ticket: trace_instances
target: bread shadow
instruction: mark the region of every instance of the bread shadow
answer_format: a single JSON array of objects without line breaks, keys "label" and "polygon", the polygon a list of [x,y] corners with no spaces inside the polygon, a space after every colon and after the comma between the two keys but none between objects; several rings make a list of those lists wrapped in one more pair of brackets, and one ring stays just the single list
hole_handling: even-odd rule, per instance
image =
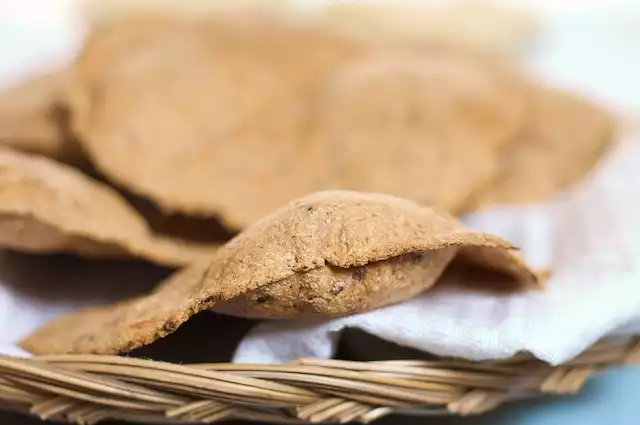
[{"label": "bread shadow", "polygon": [[172,270],[141,261],[131,260],[113,260],[89,259],[63,254],[44,255],[36,254],[26,254],[3,249],[0,253],[0,283],[16,295],[53,303],[57,301],[71,302],[76,301],[83,303],[92,302],[107,303],[149,292],[154,286],[168,276]]},{"label": "bread shadow", "polygon": [[511,275],[506,272],[469,265],[455,259],[448,267],[441,277],[437,281],[434,289],[438,290],[453,291],[472,292],[488,294],[494,296],[507,296],[527,291],[535,288],[523,282],[516,279]]},{"label": "bread shadow", "polygon": [[119,192],[129,203],[140,214],[144,217],[154,234],[196,243],[223,243],[227,241],[238,233],[227,228],[214,216],[208,216],[204,217],[177,213],[169,213],[162,210],[150,200],[136,195],[120,187],[115,187]]},{"label": "bread shadow", "polygon": [[236,348],[242,339],[258,321],[222,315],[206,311],[192,317],[175,332],[148,345],[132,351],[127,356],[150,359],[175,363],[214,363],[231,361]]}]

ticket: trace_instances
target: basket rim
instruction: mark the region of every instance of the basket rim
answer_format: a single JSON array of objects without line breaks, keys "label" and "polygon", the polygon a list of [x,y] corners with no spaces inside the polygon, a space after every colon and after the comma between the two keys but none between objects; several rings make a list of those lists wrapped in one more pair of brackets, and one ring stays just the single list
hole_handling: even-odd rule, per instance
[{"label": "basket rim", "polygon": [[213,363],[181,364],[129,357],[102,355],[52,355],[27,358],[0,355],[0,408],[31,414],[42,419],[89,424],[111,419],[145,423],[208,423],[231,419],[242,419],[266,422],[288,423],[353,422],[368,423],[387,415],[468,415],[484,413],[506,402],[545,394],[556,395],[574,394],[597,372],[613,366],[640,362],[640,336],[599,341],[572,360],[562,365],[552,366],[528,354],[518,354],[507,359],[476,361],[449,358],[393,360],[363,362],[342,360],[302,358],[285,364],[255,364]]}]

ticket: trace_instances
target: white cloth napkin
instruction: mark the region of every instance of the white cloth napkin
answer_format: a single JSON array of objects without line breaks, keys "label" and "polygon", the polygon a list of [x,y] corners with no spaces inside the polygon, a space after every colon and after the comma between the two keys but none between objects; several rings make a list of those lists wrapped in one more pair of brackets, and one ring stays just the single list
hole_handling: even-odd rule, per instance
[{"label": "white cloth napkin", "polygon": [[524,350],[547,362],[557,364],[567,361],[601,338],[615,331],[624,334],[640,333],[640,132],[634,129],[584,182],[573,191],[546,205],[507,207],[476,213],[465,220],[470,227],[498,234],[522,248],[524,257],[535,266],[553,269],[546,291],[502,295],[448,285],[441,285],[408,302],[360,315],[329,321],[304,323],[279,321],[264,322],[253,329],[240,344],[234,358],[236,362],[279,363],[302,357],[331,357],[336,348],[340,331],[347,327],[358,328],[389,341],[440,355],[449,355],[478,360],[509,357]]}]

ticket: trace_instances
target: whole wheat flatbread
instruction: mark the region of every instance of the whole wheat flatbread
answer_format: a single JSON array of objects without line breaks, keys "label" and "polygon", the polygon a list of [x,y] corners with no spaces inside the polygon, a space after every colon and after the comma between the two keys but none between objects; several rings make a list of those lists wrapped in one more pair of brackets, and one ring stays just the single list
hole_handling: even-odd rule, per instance
[{"label": "whole wheat flatbread", "polygon": [[613,142],[616,125],[615,120],[611,114],[590,100],[568,92],[546,87],[538,86],[531,88],[532,96],[531,114],[523,135],[507,147],[501,158],[501,169],[497,179],[484,191],[479,192],[475,207],[496,203],[540,202],[548,200],[560,191],[568,189],[586,175]]},{"label": "whole wheat flatbread", "polygon": [[389,196],[345,191],[329,191],[316,193],[293,202],[259,221],[222,247],[209,262],[196,263],[178,272],[160,285],[151,294],[109,306],[81,311],[52,321],[25,338],[20,345],[37,354],[70,353],[119,353],[150,343],[174,331],[192,315],[206,309],[244,316],[273,318],[342,316],[366,311],[407,299],[432,286],[449,265],[493,271],[505,276],[511,286],[532,287],[539,285],[538,279],[506,242],[497,237],[466,230],[455,218],[440,214],[409,201]]},{"label": "whole wheat flatbread", "polygon": [[153,200],[165,210],[197,215],[217,215],[230,228],[243,228],[284,203],[317,189],[327,167],[305,153],[304,139],[307,129],[306,97],[327,72],[360,52],[357,45],[312,27],[270,23],[248,24],[153,20],[139,24],[135,20],[104,27],[94,35],[77,63],[75,86],[70,101],[74,117],[74,127],[82,137],[82,143],[98,168],[117,183]]},{"label": "whole wheat flatbread", "polygon": [[34,252],[70,252],[85,256],[112,257],[140,257],[163,265],[180,266],[210,256],[217,248],[211,245],[191,244],[158,237],[152,234],[143,218],[121,198],[115,190],[92,179],[71,167],[46,158],[2,148],[0,155],[0,245],[23,251]]},{"label": "whole wheat flatbread", "polygon": [[326,162],[332,164],[332,187],[393,194],[455,213],[477,189],[483,187],[494,178],[498,168],[499,149],[512,140],[524,125],[528,102],[525,87],[519,76],[495,61],[450,50],[434,49],[422,56],[387,54],[369,57],[335,73],[319,100],[314,146],[319,152],[316,157],[329,157]]},{"label": "whole wheat flatbread", "polygon": [[32,77],[0,92],[0,145],[27,152],[35,153],[74,165],[86,165],[86,160],[79,146],[69,131],[68,112],[64,103],[64,99],[69,77],[67,69],[58,71]]}]

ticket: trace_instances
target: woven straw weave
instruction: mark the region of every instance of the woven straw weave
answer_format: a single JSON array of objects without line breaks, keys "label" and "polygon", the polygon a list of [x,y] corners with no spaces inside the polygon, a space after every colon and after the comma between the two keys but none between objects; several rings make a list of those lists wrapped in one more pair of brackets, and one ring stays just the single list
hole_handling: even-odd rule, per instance
[{"label": "woven straw weave", "polygon": [[552,367],[527,355],[520,355],[501,361],[474,362],[451,359],[360,362],[333,360],[303,359],[283,365],[203,364],[181,365],[127,357],[82,355],[50,356],[29,359],[0,357],[0,403],[3,408],[25,412],[43,419],[83,424],[93,424],[110,418],[145,423],[209,423],[231,419],[243,419],[282,423],[356,422],[367,423],[392,413],[410,415],[467,415],[483,413],[511,400],[535,397],[545,393],[559,395],[576,393],[590,376],[607,367],[629,363],[640,363],[640,338],[598,342],[568,364]]}]

